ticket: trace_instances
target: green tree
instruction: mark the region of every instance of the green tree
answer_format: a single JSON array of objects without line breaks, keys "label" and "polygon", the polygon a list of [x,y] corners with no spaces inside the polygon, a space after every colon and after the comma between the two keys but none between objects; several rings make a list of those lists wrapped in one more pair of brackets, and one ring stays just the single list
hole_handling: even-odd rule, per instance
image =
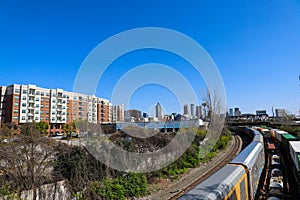
[{"label": "green tree", "polygon": [[71,136],[72,134],[70,133],[72,133],[76,130],[75,123],[73,122],[69,122],[71,123],[64,124],[63,127],[64,132],[68,134],[67,135]]},{"label": "green tree", "polygon": [[39,131],[41,134],[46,135],[48,131],[48,126],[49,126],[48,122],[42,121],[40,122],[36,122],[34,123],[36,127]]},{"label": "green tree", "polygon": [[20,127],[20,131],[21,135],[26,136],[30,136],[32,135],[37,136],[41,136],[41,135],[40,131],[39,131],[34,123],[27,123],[25,124]]}]

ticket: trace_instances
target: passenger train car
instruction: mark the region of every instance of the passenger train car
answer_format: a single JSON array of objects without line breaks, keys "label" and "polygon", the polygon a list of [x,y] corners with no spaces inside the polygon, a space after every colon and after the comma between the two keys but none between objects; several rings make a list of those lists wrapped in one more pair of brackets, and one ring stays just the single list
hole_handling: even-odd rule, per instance
[{"label": "passenger train car", "polygon": [[178,199],[183,200],[201,199],[206,200],[220,200],[218,199],[230,200],[234,199],[241,200],[253,200],[255,197],[259,182],[260,176],[263,170],[265,164],[265,160],[263,138],[261,134],[256,130],[245,127],[245,129],[253,134],[253,141],[237,156],[228,164],[223,167],[210,177],[185,194]]}]

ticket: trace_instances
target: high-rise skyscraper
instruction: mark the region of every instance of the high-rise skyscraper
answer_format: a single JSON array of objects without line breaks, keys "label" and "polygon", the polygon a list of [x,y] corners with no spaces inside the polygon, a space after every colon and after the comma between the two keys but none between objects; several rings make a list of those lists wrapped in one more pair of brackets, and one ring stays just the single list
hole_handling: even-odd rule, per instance
[{"label": "high-rise skyscraper", "polygon": [[160,104],[158,102],[155,108],[156,108],[156,118],[161,119],[162,119],[163,115],[162,112],[162,108]]},{"label": "high-rise skyscraper", "polygon": [[233,108],[230,108],[229,111],[229,116],[234,116],[234,112]]},{"label": "high-rise skyscraper", "polygon": [[202,118],[202,108],[199,104],[197,107],[196,105],[196,117],[198,118]]},{"label": "high-rise skyscraper", "polygon": [[189,115],[188,106],[188,104],[185,104],[183,108],[183,114],[185,115]]},{"label": "high-rise skyscraper", "polygon": [[195,116],[195,109],[194,104],[190,104],[190,113],[191,117]]}]

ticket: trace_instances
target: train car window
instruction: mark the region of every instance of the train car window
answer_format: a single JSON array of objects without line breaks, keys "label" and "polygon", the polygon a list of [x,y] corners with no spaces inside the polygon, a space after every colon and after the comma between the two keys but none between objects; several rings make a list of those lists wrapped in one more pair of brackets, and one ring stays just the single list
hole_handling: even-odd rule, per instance
[{"label": "train car window", "polygon": [[246,199],[246,196],[247,190],[245,186],[245,179],[244,177],[240,184],[240,191],[241,199]]},{"label": "train car window", "polygon": [[237,198],[236,191],[232,191],[234,192],[228,197],[228,200],[237,200]]}]

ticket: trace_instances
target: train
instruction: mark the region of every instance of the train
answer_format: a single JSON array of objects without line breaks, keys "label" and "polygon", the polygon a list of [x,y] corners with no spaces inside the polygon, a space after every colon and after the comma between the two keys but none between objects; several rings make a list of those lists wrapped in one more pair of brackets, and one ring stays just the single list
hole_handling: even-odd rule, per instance
[{"label": "train", "polygon": [[[300,191],[300,143],[299,138],[287,132],[277,129],[271,129],[270,127],[269,133],[272,139],[272,142],[280,147],[284,156],[288,159],[289,163],[286,163],[293,167],[291,167],[295,176],[298,186],[298,191]],[[266,130],[265,132],[267,134],[268,134]]]},{"label": "train", "polygon": [[245,147],[234,159],[219,170],[211,176],[199,184],[179,198],[179,200],[193,200],[197,199],[208,200],[220,200],[218,199],[231,200],[235,199],[238,200],[251,200],[255,199],[255,198],[259,184],[260,177],[263,171],[265,163],[264,138],[260,132],[254,129],[247,127],[239,127],[239,129],[246,133],[250,133],[252,138],[252,142]]}]

